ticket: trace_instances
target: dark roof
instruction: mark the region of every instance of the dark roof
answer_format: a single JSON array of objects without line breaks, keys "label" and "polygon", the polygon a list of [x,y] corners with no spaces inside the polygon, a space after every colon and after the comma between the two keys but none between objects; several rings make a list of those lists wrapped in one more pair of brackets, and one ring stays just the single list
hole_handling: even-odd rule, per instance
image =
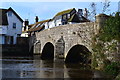
[{"label": "dark roof", "polygon": [[8,25],[8,23],[7,14],[5,14],[9,11],[12,11],[22,23],[23,21],[17,13],[10,7],[9,9],[0,9],[0,25]]},{"label": "dark roof", "polygon": [[36,28],[34,28],[32,29],[27,32],[36,31],[40,31],[44,29],[45,28],[44,24],[41,28],[40,26]]},{"label": "dark roof", "polygon": [[8,25],[7,14],[6,15],[7,9],[0,9],[0,25]]},{"label": "dark roof", "polygon": [[79,17],[77,14],[73,14],[69,20],[68,18],[68,22],[90,22],[90,20],[89,20],[83,16]]},{"label": "dark roof", "polygon": [[[50,19],[46,20],[44,20],[31,25],[31,28],[27,31],[29,32],[34,31],[38,31],[44,28],[41,28],[41,25],[44,23],[49,21]],[[37,25],[38,27],[36,27]],[[38,25],[39,25],[40,26],[38,26]],[[42,25],[42,27],[43,27],[43,26]]]},{"label": "dark roof", "polygon": [[69,20],[68,18],[68,22],[80,22],[80,20],[77,14],[73,14]]},{"label": "dark roof", "polygon": [[82,17],[81,23],[82,22],[89,22],[91,21],[83,16]]}]

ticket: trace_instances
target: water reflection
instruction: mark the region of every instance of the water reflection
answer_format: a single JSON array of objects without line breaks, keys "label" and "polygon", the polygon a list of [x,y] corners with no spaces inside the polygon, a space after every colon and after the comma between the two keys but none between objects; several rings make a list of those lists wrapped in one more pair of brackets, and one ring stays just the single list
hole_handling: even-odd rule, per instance
[{"label": "water reflection", "polygon": [[[85,78],[92,79],[94,75],[91,69],[89,68],[91,67],[87,67],[85,64],[84,66],[80,64],[66,64],[66,67],[65,68],[69,79],[70,78]],[[66,77],[66,76],[65,75],[65,77]]]},{"label": "water reflection", "polygon": [[5,78],[89,78],[89,79],[93,78],[94,74],[92,70],[90,70],[90,67],[86,66],[88,67],[78,64],[64,64],[64,61],[62,59],[58,60],[53,60],[55,61],[49,60],[40,60],[40,56],[36,56],[33,58],[27,57],[23,59],[24,58],[18,57],[14,57],[10,59],[6,58],[2,60],[2,77]]}]

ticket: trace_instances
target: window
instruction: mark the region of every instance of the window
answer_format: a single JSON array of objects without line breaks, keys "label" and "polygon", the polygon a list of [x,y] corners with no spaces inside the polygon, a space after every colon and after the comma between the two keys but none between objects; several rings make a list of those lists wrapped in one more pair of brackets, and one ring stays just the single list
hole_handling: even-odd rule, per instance
[{"label": "window", "polygon": [[68,18],[70,18],[70,14],[68,14]]},{"label": "window", "polygon": [[62,24],[63,25],[67,24],[67,22],[65,21],[63,21]]},{"label": "window", "polygon": [[63,20],[66,20],[66,15],[63,15]]},{"label": "window", "polygon": [[20,37],[21,34],[17,34],[17,37]]},{"label": "window", "polygon": [[12,16],[12,12],[10,10],[8,13],[8,16]]},{"label": "window", "polygon": [[13,23],[13,28],[16,28],[16,23]]},{"label": "window", "polygon": [[14,41],[13,36],[10,36],[10,44],[13,44]]}]

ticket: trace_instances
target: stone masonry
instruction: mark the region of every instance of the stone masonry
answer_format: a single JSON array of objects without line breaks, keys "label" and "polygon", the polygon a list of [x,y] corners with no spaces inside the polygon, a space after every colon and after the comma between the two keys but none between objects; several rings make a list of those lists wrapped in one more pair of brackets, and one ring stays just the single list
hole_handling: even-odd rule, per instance
[{"label": "stone masonry", "polygon": [[53,44],[54,48],[54,51],[55,55],[53,56],[56,56],[56,53],[63,53],[63,57],[66,58],[67,54],[72,47],[79,44],[80,45],[85,46],[91,53],[92,51],[92,38],[93,38],[96,33],[97,35],[99,25],[97,24],[99,23],[90,22],[85,23],[73,24],[63,25],[47,29],[40,32],[36,32],[35,36],[32,37],[35,37],[31,39],[30,43],[34,44],[32,45],[31,46],[35,45],[34,46],[35,50],[34,49],[34,54],[42,54],[43,49],[45,45],[45,44],[49,42]]}]

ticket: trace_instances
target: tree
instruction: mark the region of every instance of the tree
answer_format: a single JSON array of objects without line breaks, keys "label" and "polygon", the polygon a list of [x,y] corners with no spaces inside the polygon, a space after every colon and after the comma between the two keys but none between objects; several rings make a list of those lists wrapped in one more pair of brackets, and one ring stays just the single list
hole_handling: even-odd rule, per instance
[{"label": "tree", "polygon": [[88,15],[90,20],[93,21],[95,21],[96,11],[96,6],[95,2],[92,2],[90,5],[90,11],[88,11]]},{"label": "tree", "polygon": [[110,1],[108,0],[103,0],[105,1],[100,3],[103,3],[102,13],[106,13],[104,12],[109,11],[109,9],[108,9],[110,5]]},{"label": "tree", "polygon": [[119,41],[120,41],[120,15],[118,14],[120,14],[118,11],[115,15],[115,17],[111,16],[106,22],[104,27],[103,28],[103,34],[102,35],[104,36],[101,36],[103,40],[108,41],[113,40],[111,39],[115,39]]},{"label": "tree", "polygon": [[[90,4],[90,8],[88,12],[88,16],[91,21],[95,21],[95,17],[97,13],[97,8],[98,10],[97,5],[95,2],[93,2]],[[109,0],[103,0],[105,1],[101,2],[102,4],[101,8],[102,6],[102,11],[99,13],[104,13],[104,14],[109,11],[111,10],[109,10],[110,2]]]}]

